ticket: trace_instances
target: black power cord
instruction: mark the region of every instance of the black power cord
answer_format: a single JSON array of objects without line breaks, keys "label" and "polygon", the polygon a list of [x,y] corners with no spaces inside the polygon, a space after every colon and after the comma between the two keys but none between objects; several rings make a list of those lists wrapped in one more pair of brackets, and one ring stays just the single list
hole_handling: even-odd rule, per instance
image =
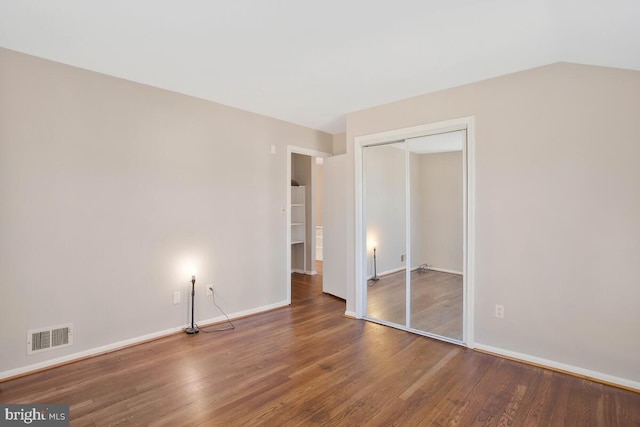
[{"label": "black power cord", "polygon": [[226,321],[228,324],[228,326],[223,328],[213,328],[215,329],[208,328],[208,331],[207,329],[199,328],[197,324],[196,323],[196,327],[198,327],[201,332],[207,333],[211,333],[224,331],[231,330],[235,329],[235,325],[232,322],[229,317],[217,303],[216,304],[215,297],[215,291],[214,293],[212,288],[212,292],[212,296],[211,294],[213,305],[226,317]]}]

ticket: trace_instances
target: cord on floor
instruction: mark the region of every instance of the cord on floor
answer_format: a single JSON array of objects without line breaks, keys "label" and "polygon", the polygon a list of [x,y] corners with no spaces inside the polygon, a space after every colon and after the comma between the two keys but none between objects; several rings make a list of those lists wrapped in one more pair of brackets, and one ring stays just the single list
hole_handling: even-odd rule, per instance
[{"label": "cord on floor", "polygon": [[199,328],[197,324],[196,325],[201,332],[208,333],[219,332],[224,331],[231,330],[235,329],[235,325],[232,322],[229,317],[216,302],[215,299],[215,295],[216,294],[212,293],[212,301],[215,306],[226,318],[229,326],[222,328],[216,328],[214,329],[208,328],[208,330]]}]

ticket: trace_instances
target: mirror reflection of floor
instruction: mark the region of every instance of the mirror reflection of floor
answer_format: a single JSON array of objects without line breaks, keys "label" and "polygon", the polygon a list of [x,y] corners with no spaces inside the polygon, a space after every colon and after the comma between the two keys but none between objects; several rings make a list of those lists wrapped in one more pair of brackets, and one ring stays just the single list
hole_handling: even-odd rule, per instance
[{"label": "mirror reflection of floor", "polygon": [[[463,295],[463,276],[458,274],[446,273],[430,270],[423,273],[416,270],[411,273],[411,296],[412,300],[411,327],[416,329],[462,341]],[[375,282],[369,281],[367,289],[367,316],[401,325],[405,325],[405,270],[381,277],[379,281]]]}]

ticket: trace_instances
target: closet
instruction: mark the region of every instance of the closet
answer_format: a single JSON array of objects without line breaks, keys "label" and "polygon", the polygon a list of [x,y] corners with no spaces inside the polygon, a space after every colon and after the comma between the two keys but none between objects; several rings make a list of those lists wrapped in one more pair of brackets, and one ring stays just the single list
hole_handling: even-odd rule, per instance
[{"label": "closet", "polygon": [[458,343],[464,342],[464,292],[466,212],[466,142],[466,129],[457,130],[362,146],[362,186],[364,273],[366,284],[364,292],[364,317],[376,322]]}]

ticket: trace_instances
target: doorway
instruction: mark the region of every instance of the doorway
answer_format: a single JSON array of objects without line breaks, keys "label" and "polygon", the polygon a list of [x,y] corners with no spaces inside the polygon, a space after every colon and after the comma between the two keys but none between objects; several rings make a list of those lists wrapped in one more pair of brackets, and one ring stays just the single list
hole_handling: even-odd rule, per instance
[{"label": "doorway", "polygon": [[472,117],[356,138],[356,175],[358,198],[356,222],[358,259],[356,297],[356,314],[364,319],[458,344],[469,345],[473,342],[473,246],[473,166]]},{"label": "doorway", "polygon": [[287,205],[286,209],[287,217],[287,246],[286,250],[287,292],[287,303],[291,305],[292,274],[305,276],[300,281],[304,282],[306,277],[320,275],[323,261],[317,262],[317,247],[318,235],[316,225],[323,223],[319,210],[322,198],[321,175],[319,160],[329,156],[331,154],[292,146],[287,146]]}]

